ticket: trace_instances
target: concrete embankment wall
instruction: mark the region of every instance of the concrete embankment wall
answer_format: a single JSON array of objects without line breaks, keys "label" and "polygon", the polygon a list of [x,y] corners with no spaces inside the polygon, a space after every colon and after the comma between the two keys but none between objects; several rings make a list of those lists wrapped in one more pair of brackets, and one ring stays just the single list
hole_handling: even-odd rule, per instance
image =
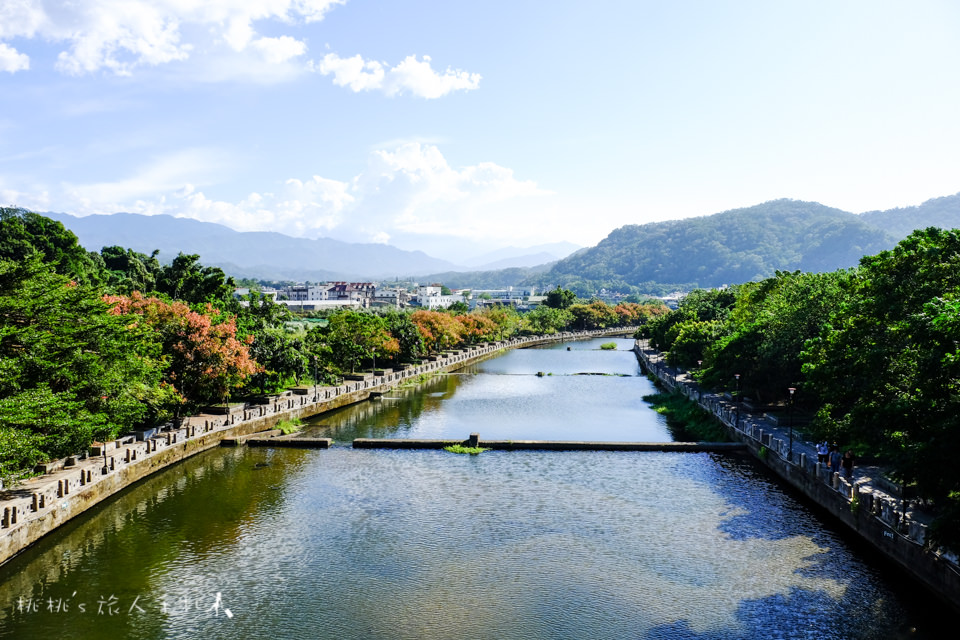
[{"label": "concrete embankment wall", "polygon": [[266,404],[239,407],[225,414],[203,414],[187,418],[179,429],[125,437],[93,449],[89,455],[57,461],[46,466],[46,474],[25,481],[0,493],[0,565],[59,526],[140,480],[190,456],[219,445],[225,440],[235,442],[249,436],[274,429],[280,421],[317,415],[364,400],[421,376],[452,371],[493,356],[504,350],[578,339],[632,333],[633,327],[611,330],[567,332],[548,336],[518,338],[453,351],[400,371],[389,371],[380,376],[370,376],[335,387],[312,387],[270,398]]},{"label": "concrete embankment wall", "polygon": [[644,368],[670,390],[680,393],[697,403],[726,427],[731,438],[744,445],[749,452],[774,473],[834,517],[955,609],[960,613],[960,568],[955,554],[925,546],[926,525],[913,519],[901,500],[888,494],[879,486],[879,478],[851,482],[817,462],[816,457],[798,452],[795,446],[790,460],[790,448],[780,429],[757,416],[739,415],[735,405],[721,396],[705,392],[663,363],[662,354],[642,347],[639,341],[634,350]]}]

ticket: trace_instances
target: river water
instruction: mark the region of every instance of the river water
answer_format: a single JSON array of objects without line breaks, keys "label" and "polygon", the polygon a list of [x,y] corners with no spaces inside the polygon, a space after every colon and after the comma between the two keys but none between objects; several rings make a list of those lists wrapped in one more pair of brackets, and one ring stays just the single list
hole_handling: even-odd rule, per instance
[{"label": "river water", "polygon": [[628,340],[618,340],[619,351],[601,351],[596,340],[512,352],[466,369],[315,420],[310,432],[336,438],[331,450],[221,448],[197,456],[139,484],[48,537],[0,569],[0,637],[7,638],[799,638],[932,638],[945,615],[766,475],[746,459],[712,454],[596,452],[491,452],[466,457],[441,451],[352,450],[353,437],[465,437],[472,431],[490,439],[670,440],[665,422],[640,399],[653,388],[639,372]]}]

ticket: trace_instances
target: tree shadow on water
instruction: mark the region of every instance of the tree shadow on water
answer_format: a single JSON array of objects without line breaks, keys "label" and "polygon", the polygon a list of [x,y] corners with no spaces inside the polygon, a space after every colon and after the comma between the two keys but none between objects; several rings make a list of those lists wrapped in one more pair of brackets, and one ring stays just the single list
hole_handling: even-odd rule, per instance
[{"label": "tree shadow on water", "polygon": [[877,640],[934,638],[913,627],[917,621],[908,620],[901,608],[881,597],[863,598],[865,594],[849,588],[842,599],[836,600],[824,591],[792,588],[788,594],[775,594],[763,598],[740,601],[736,615],[738,627],[699,631],[693,630],[689,618],[655,627],[642,636],[645,640],[735,640],[802,639],[818,640],[823,638],[859,640]]}]

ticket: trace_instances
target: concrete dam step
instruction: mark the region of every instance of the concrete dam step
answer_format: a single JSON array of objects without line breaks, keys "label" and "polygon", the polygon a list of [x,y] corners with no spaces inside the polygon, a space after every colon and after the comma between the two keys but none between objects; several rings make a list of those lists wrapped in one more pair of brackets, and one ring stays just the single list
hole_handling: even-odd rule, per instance
[{"label": "concrete dam step", "polygon": [[511,440],[481,440],[473,438],[464,440],[414,439],[390,439],[358,438],[353,441],[353,448],[432,449],[440,449],[454,445],[463,445],[504,451],[525,450],[577,451],[646,451],[669,452],[729,452],[746,451],[746,446],[740,443],[706,442],[619,442],[573,441]]}]

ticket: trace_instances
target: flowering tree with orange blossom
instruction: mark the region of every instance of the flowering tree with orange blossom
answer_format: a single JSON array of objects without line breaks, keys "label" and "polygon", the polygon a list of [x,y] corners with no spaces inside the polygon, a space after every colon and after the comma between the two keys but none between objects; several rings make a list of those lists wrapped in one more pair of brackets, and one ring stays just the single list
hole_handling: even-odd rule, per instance
[{"label": "flowering tree with orange blossom", "polygon": [[174,416],[178,418],[183,405],[192,408],[205,402],[225,402],[231,389],[240,387],[246,377],[257,372],[260,366],[250,357],[248,346],[254,339],[250,335],[245,341],[238,340],[235,318],[217,310],[208,304],[199,312],[180,302],[166,302],[157,298],[148,298],[136,291],[129,296],[105,296],[103,300],[112,305],[111,314],[129,316],[133,324],[142,323],[151,329],[160,344],[165,361],[164,380],[178,392],[182,400],[174,409]]},{"label": "flowering tree with orange blossom", "polygon": [[463,340],[469,344],[492,340],[496,338],[499,328],[493,320],[483,315],[475,313],[454,316],[458,320],[464,328]]},{"label": "flowering tree with orange blossom", "polygon": [[618,324],[621,326],[637,326],[645,324],[649,320],[664,315],[669,312],[669,308],[661,303],[657,304],[643,304],[627,302],[623,302],[616,305],[613,309],[614,313],[619,317]]},{"label": "flowering tree with orange blossom", "polygon": [[411,319],[423,337],[425,347],[430,354],[458,345],[462,341],[465,329],[462,323],[455,317],[443,312],[426,310],[419,310],[411,313]]}]

